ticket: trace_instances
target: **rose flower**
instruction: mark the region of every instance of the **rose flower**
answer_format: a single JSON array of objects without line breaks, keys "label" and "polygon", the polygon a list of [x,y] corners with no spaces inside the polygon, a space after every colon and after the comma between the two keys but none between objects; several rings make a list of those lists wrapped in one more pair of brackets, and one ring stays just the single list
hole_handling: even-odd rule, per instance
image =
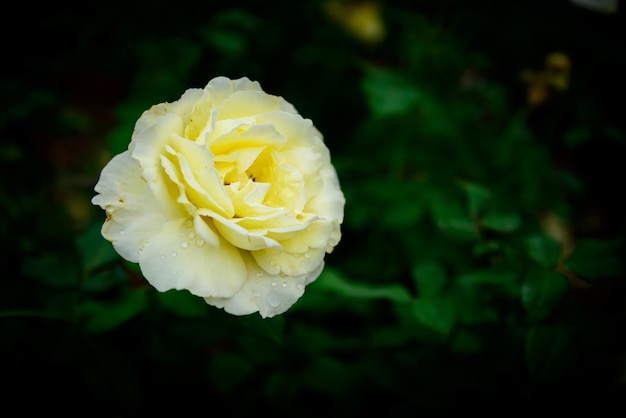
[{"label": "rose flower", "polygon": [[203,89],[189,89],[175,102],[158,104],[143,113],[137,122],[127,151],[115,156],[103,169],[95,188],[97,194],[91,202],[107,211],[102,233],[124,259],[138,264],[146,280],[159,291],[183,289],[232,314],[241,315],[259,312],[262,317],[271,317],[284,312],[302,296],[306,285],[315,280],[323,270],[325,254],[330,253],[340,240],[345,200],[327,148],[319,131],[282,98],[265,93],[258,83],[245,78],[233,80],[217,76]]}]

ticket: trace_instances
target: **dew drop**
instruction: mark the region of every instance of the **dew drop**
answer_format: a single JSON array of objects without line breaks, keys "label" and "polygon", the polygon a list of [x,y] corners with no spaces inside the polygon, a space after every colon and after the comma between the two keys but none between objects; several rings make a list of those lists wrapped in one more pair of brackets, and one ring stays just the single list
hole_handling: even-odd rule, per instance
[{"label": "dew drop", "polygon": [[257,277],[262,277],[263,275],[263,273],[259,271],[258,271],[255,273]]},{"label": "dew drop", "polygon": [[296,287],[299,291],[300,290],[304,289],[304,284],[300,282],[296,283]]},{"label": "dew drop", "polygon": [[184,242],[181,242],[180,246],[183,248],[187,248],[189,245],[190,244],[186,241],[182,241]]},{"label": "dew drop", "polygon": [[195,243],[196,245],[196,246],[200,247],[204,245],[204,240],[200,239],[197,239]]},{"label": "dew drop", "polygon": [[193,224],[191,220],[189,219],[188,218],[185,222],[185,226],[188,228],[191,228]]},{"label": "dew drop", "polygon": [[174,250],[171,254],[172,257],[176,257],[177,256],[177,252],[175,251]]},{"label": "dew drop", "polygon": [[189,239],[193,239],[195,237],[195,233],[193,232],[189,232],[187,235],[187,236]]},{"label": "dew drop", "polygon": [[311,257],[311,255],[308,251],[307,254],[306,252],[304,256],[306,259],[310,259]]},{"label": "dew drop", "polygon": [[275,281],[272,281],[271,286],[273,287],[275,287],[279,284]]},{"label": "dew drop", "polygon": [[283,288],[287,286],[287,282],[285,281],[283,281],[281,285],[282,285]]},{"label": "dew drop", "polygon": [[271,295],[268,295],[268,303],[273,307],[278,307],[280,304],[280,300],[278,296],[273,294],[269,294]]},{"label": "dew drop", "polygon": [[161,255],[161,259],[165,259],[167,257],[165,255]]},{"label": "dew drop", "polygon": [[125,230],[121,230],[120,233],[120,235],[125,235],[126,231]]}]

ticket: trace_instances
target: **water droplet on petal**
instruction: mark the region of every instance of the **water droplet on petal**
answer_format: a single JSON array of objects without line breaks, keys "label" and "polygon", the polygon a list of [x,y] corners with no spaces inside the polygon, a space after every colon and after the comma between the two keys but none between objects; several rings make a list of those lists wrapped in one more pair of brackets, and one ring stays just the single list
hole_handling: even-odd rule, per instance
[{"label": "water droplet on petal", "polygon": [[189,245],[190,244],[186,241],[182,241],[184,242],[181,242],[180,246],[183,248],[187,248]]},{"label": "water droplet on petal", "polygon": [[283,281],[281,285],[283,286],[281,287],[286,287],[287,286],[287,282],[285,281]]},{"label": "water droplet on petal", "polygon": [[296,287],[299,291],[300,290],[304,289],[304,284],[300,282],[296,283]]},{"label": "water droplet on petal", "polygon": [[271,286],[273,287],[275,287],[279,284],[275,281],[272,281]]},{"label": "water droplet on petal", "polygon": [[120,235],[125,235],[126,231],[125,230],[121,230],[120,233]]},{"label": "water droplet on petal", "polygon": [[259,271],[258,271],[255,273],[257,277],[262,277],[263,275],[263,273]]},{"label": "water droplet on petal", "polygon": [[268,303],[273,307],[278,307],[280,304],[280,300],[278,296],[273,294],[269,294],[271,295],[268,295]]},{"label": "water droplet on petal", "polygon": [[189,239],[193,239],[195,237],[195,233],[193,232],[189,232],[187,235],[187,236]]},{"label": "water droplet on petal", "polygon": [[311,257],[311,255],[308,251],[307,254],[306,252],[304,256],[306,259],[310,259]]},{"label": "water droplet on petal", "polygon": [[191,228],[193,224],[192,221],[193,220],[187,219],[185,222],[185,227],[190,228]]},{"label": "water droplet on petal", "polygon": [[175,251],[174,250],[171,254],[172,257],[176,257],[177,256],[177,252]]},{"label": "water droplet on petal", "polygon": [[167,257],[165,255],[161,255],[161,259],[165,259]]},{"label": "water droplet on petal", "polygon": [[195,243],[196,245],[196,246],[200,247],[204,245],[204,240],[200,239],[197,239]]}]

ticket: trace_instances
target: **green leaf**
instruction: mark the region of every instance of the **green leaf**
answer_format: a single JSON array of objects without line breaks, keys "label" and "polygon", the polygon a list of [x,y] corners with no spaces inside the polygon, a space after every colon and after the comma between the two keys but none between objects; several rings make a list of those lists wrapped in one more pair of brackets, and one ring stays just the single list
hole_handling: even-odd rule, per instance
[{"label": "green leaf", "polygon": [[521,225],[521,219],[519,215],[515,213],[503,214],[502,213],[488,212],[481,220],[481,224],[484,228],[500,232],[513,232],[518,229]]},{"label": "green leaf", "polygon": [[480,286],[489,285],[504,290],[513,295],[518,294],[518,289],[517,276],[509,271],[486,270],[478,270],[471,272],[465,273],[457,278],[456,282],[459,286],[473,288]]},{"label": "green leaf", "polygon": [[553,268],[558,262],[561,252],[561,246],[558,242],[547,236],[538,234],[526,238],[524,243],[529,257],[548,269]]},{"label": "green leaf", "polygon": [[476,216],[480,213],[485,209],[490,198],[490,191],[485,187],[481,185],[475,183],[467,182],[462,182],[461,185],[467,196],[469,214],[472,216]]},{"label": "green leaf", "polygon": [[408,79],[399,74],[371,67],[367,67],[361,86],[366,98],[367,103],[373,115],[378,117],[404,114],[410,110],[420,97],[420,92]]},{"label": "green leaf", "polygon": [[21,269],[24,274],[31,277],[48,286],[56,288],[70,288],[78,285],[79,279],[79,275],[74,263],[69,260],[62,260],[59,255],[47,254],[37,257],[31,257],[27,258],[22,261]]},{"label": "green leaf", "polygon": [[442,297],[422,298],[416,299],[413,304],[413,311],[417,320],[425,326],[433,330],[443,334],[448,334],[454,325],[455,321],[455,307],[451,298],[443,296]]},{"label": "green leaf", "polygon": [[100,301],[94,300],[86,301],[81,307],[81,312],[84,322],[84,330],[89,333],[101,333],[115,329],[141,312],[147,306],[147,296],[144,290],[127,290],[120,293],[118,299],[110,301]]},{"label": "green leaf", "polygon": [[104,270],[90,275],[81,283],[81,289],[88,293],[103,293],[123,284],[126,284],[128,280],[128,276],[121,266],[116,265],[111,269]]},{"label": "green leaf", "polygon": [[578,355],[569,332],[561,327],[552,327],[536,325],[529,330],[526,340],[525,355],[529,374],[535,382],[543,383],[561,378],[576,365],[578,359]]},{"label": "green leaf", "polygon": [[586,279],[595,279],[621,276],[619,275],[624,272],[624,263],[623,251],[624,239],[605,240],[593,239],[581,239],[577,243],[572,253],[565,263],[567,268]]},{"label": "green leaf", "polygon": [[431,201],[431,209],[436,225],[443,231],[456,238],[473,240],[479,237],[475,223],[468,214],[464,213],[460,203],[455,200],[442,195],[435,194]]},{"label": "green leaf", "polygon": [[207,43],[214,47],[219,51],[227,55],[239,56],[244,53],[248,46],[248,42],[244,34],[242,34],[236,31],[225,28],[215,28],[205,34],[205,39]]},{"label": "green leaf", "polygon": [[477,270],[477,271],[465,273],[457,277],[453,282],[452,294],[454,298],[455,306],[457,313],[457,317],[459,321],[467,324],[475,324],[491,322],[495,322],[500,320],[500,314],[495,305],[494,300],[513,297],[515,298],[519,297],[519,283],[516,275],[507,271],[485,270]]},{"label": "green leaf", "polygon": [[568,284],[566,278],[561,274],[555,271],[547,270],[538,266],[530,268],[523,282],[521,292],[521,297],[522,303],[532,320],[540,320],[546,317],[559,302],[562,299],[568,288]]},{"label": "green leaf", "polygon": [[164,292],[157,292],[156,296],[165,308],[177,315],[184,318],[201,317],[205,316],[207,313],[207,305],[202,298],[193,295],[185,290],[171,290]]},{"label": "green leaf", "polygon": [[79,235],[76,238],[75,243],[81,257],[84,270],[89,272],[109,264],[119,259],[118,255],[115,251],[111,243],[104,238],[101,233],[102,223],[94,223]]},{"label": "green leaf", "polygon": [[418,294],[421,298],[430,298],[439,295],[446,283],[446,274],[442,266],[434,262],[429,261],[418,265],[413,270],[413,277],[417,286]]},{"label": "green leaf", "polygon": [[314,284],[318,289],[326,290],[331,292],[348,298],[365,299],[387,299],[395,302],[404,303],[411,300],[411,296],[405,287],[396,284],[383,286],[375,286],[362,283],[355,283],[346,279],[338,272],[332,269],[326,268]]},{"label": "green leaf", "polygon": [[233,57],[238,57],[245,53],[249,46],[249,40],[250,34],[259,24],[258,19],[253,15],[237,9],[220,11],[212,19],[209,25],[203,26],[199,29],[199,34],[207,44],[213,47],[218,51],[226,55]]}]

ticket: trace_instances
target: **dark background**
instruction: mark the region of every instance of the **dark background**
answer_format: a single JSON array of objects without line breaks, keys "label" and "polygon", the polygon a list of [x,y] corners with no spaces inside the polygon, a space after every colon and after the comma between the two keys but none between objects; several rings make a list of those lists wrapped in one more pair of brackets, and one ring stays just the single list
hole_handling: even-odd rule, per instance
[{"label": "dark background", "polygon": [[[2,241],[0,296],[0,350],[4,387],[0,400],[21,410],[123,417],[164,411],[243,414],[358,416],[379,405],[386,417],[435,412],[623,412],[626,381],[623,164],[626,141],[622,102],[626,92],[623,7],[612,13],[599,12],[564,1],[386,1],[364,23],[379,19],[385,34],[379,39],[359,38],[363,23],[351,33],[348,21],[369,2],[270,1],[175,3],[158,1],[39,5],[19,4],[2,16],[3,61],[0,84],[4,104],[0,116],[0,237]],[[257,79],[266,92],[285,97],[324,134],[347,199],[342,242],[327,259],[327,269],[290,311],[278,318],[232,317],[182,292],[159,294],[145,283],[137,267],[119,259],[99,232],[105,213],[89,204],[100,170],[112,156],[126,149],[135,120],[152,104],[175,100],[189,87],[201,87],[217,75]],[[546,59],[553,51],[566,55],[572,67],[549,74]]]}]

